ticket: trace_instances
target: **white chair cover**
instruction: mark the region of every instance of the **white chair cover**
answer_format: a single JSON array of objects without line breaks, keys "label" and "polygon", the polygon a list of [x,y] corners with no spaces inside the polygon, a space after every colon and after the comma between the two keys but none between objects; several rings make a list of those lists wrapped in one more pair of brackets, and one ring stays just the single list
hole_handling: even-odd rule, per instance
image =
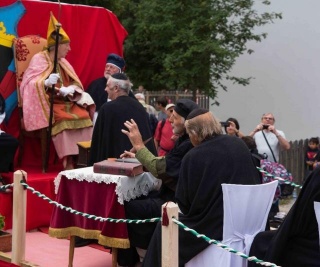
[{"label": "white chair cover", "polygon": [[[248,255],[249,253],[252,242],[256,234],[265,230],[266,223],[278,182],[277,180],[266,184],[253,185],[222,184],[224,208],[224,214],[223,237],[222,243],[238,251]],[[241,257],[220,248],[213,244],[207,248],[192,259],[186,264],[186,267],[213,267],[247,267],[247,260]]]},{"label": "white chair cover", "polygon": [[[314,202],[314,208],[316,217],[318,224],[319,238],[320,236],[320,202]],[[320,237],[319,239],[319,247],[320,245]]]}]

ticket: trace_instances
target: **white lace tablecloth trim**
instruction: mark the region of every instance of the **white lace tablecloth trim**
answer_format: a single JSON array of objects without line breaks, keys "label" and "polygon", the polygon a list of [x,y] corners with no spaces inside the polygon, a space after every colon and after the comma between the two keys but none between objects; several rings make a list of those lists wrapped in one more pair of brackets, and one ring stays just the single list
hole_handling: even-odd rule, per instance
[{"label": "white lace tablecloth trim", "polygon": [[161,180],[154,177],[151,173],[147,172],[137,176],[133,177],[124,176],[120,175],[116,175],[96,173],[93,172],[93,167],[87,167],[78,169],[63,171],[58,174],[54,181],[55,187],[55,193],[57,194],[61,179],[62,176],[64,176],[68,179],[72,180],[75,179],[79,181],[85,181],[90,182],[103,183],[107,184],[114,183],[116,184],[116,193],[118,197],[118,201],[122,206],[124,203],[124,201],[129,201],[138,197],[142,195],[147,195],[151,191],[155,190],[159,190],[162,182]]}]

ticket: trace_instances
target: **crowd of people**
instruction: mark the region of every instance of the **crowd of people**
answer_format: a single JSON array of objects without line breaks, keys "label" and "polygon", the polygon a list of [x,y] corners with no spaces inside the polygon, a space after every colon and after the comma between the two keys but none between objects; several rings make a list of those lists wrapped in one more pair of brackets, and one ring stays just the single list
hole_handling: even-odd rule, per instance
[{"label": "crowd of people", "polygon": [[[261,120],[251,133],[247,135],[240,131],[240,124],[234,117],[222,122],[209,111],[201,108],[191,99],[179,99],[174,103],[169,103],[167,97],[158,97],[153,108],[145,102],[145,89],[141,86],[136,96],[132,92],[132,84],[129,78],[124,72],[125,62],[122,57],[114,53],[108,55],[103,76],[93,81],[86,91],[71,65],[65,58],[70,49],[70,40],[66,32],[62,29],[57,37],[55,29],[56,19],[51,15],[47,39],[47,49],[35,55],[24,75],[21,85],[21,94],[23,98],[24,123],[27,130],[41,129],[49,126],[50,95],[53,94],[53,117],[52,138],[57,154],[63,161],[64,169],[74,169],[74,156],[78,154],[77,142],[92,140],[89,165],[110,158],[136,158],[150,172],[163,182],[160,190],[151,192],[147,195],[125,203],[126,219],[141,219],[161,217],[161,206],[168,201],[177,202],[181,212],[179,220],[191,228],[216,240],[221,240],[223,231],[223,200],[221,184],[226,183],[252,185],[262,183],[261,175],[257,169],[262,158],[278,163],[280,149],[287,150],[291,147],[283,131],[276,128],[274,115],[268,112],[262,115]],[[319,237],[316,221],[312,207],[312,201],[320,201],[319,186],[319,139],[311,138],[306,156],[306,163],[310,174],[295,206],[288,215],[282,226],[276,231],[263,232],[257,236],[252,246],[252,254],[283,266],[320,266]],[[118,250],[118,266],[161,266],[161,223],[127,224],[131,248]],[[195,238],[187,232],[179,230],[179,266],[183,266],[193,257],[210,245],[202,240]],[[6,164],[6,171],[12,169],[13,157],[18,145],[17,140],[0,131],[0,145],[7,144],[10,150],[10,160],[0,165]],[[4,116],[2,100],[0,107],[0,118]],[[307,209],[302,214],[299,209],[306,203]],[[57,66],[53,65],[57,54]]]}]

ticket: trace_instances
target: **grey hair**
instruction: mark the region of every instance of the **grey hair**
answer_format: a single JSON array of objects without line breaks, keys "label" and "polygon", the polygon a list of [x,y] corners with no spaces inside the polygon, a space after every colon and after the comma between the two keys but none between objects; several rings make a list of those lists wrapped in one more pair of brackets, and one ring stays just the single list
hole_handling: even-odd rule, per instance
[{"label": "grey hair", "polygon": [[265,113],[264,113],[261,118],[261,120],[262,120],[264,116],[269,115],[269,114],[272,115],[274,123],[275,121],[275,117],[273,113],[269,112]]},{"label": "grey hair", "polygon": [[186,130],[188,134],[191,134],[196,136],[198,141],[201,142],[206,139],[212,136],[221,135],[222,133],[222,129],[221,125],[219,121],[211,112],[207,112],[207,113],[202,114],[195,117],[186,121],[185,124]]},{"label": "grey hair", "polygon": [[111,76],[111,77],[108,78],[110,79],[112,84],[114,85],[112,86],[118,85],[120,89],[124,91],[125,91],[128,95],[131,89],[132,84],[128,78],[128,80],[124,80],[116,79]]}]

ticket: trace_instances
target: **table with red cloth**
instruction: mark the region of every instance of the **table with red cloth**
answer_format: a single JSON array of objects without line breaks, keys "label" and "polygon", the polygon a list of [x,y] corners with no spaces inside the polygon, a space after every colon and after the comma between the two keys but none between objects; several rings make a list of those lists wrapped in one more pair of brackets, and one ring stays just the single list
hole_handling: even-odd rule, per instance
[{"label": "table with red cloth", "polygon": [[[105,218],[125,219],[124,201],[129,201],[143,195],[147,195],[150,191],[159,189],[161,185],[161,180],[157,179],[148,172],[142,174],[134,177],[130,177],[119,175],[115,175],[94,173],[92,167],[78,169],[60,172],[55,181],[56,190],[57,194],[56,201],[64,206],[69,207],[77,211]],[[119,248],[127,248],[130,246],[126,223],[119,223],[95,220],[85,217],[55,206],[53,209],[49,230],[49,236],[59,238],[67,238],[70,236],[78,236],[84,238],[97,239],[99,244],[110,247]]]}]

